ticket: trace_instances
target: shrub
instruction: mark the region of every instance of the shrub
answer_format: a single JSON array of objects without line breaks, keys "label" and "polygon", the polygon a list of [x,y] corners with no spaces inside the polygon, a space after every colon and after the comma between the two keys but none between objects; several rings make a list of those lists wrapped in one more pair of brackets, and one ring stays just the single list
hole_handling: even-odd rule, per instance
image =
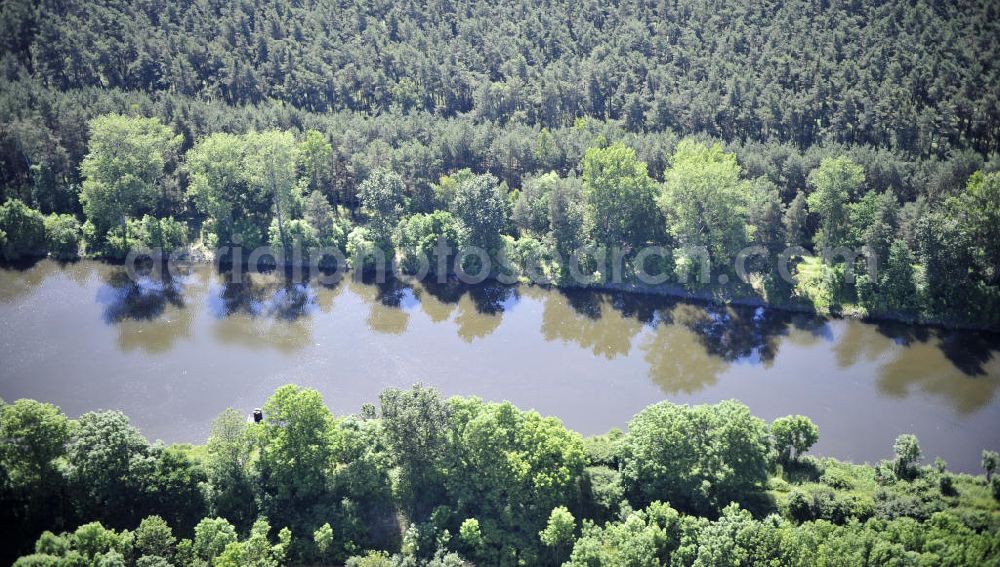
[{"label": "shrub", "polygon": [[[160,219],[146,214],[142,219],[131,219],[127,221],[127,238],[118,227],[106,234],[104,245],[100,248],[105,255],[115,258],[123,258],[133,249],[160,250],[165,256],[187,244],[187,226],[184,222],[175,220],[172,216]],[[84,238],[88,245],[88,251],[93,243],[99,243],[99,238],[93,228],[84,224]]]},{"label": "shrub", "polygon": [[337,248],[343,252],[346,245],[346,238],[351,229],[351,224],[348,220],[337,217],[332,206],[324,195],[315,189],[305,200],[304,207],[304,218],[315,230],[321,246]]},{"label": "shrub", "polygon": [[146,214],[138,223],[137,237],[145,247],[162,249],[163,253],[167,254],[187,244],[187,224],[176,220],[171,216],[159,219]]},{"label": "shrub", "polygon": [[381,261],[388,262],[391,257],[392,250],[383,243],[378,243],[372,240],[370,230],[365,227],[357,227],[350,232],[347,238],[346,251],[352,269],[367,272],[376,270],[377,264]]},{"label": "shrub", "polygon": [[878,303],[877,291],[871,277],[866,273],[862,273],[857,276],[855,284],[857,298],[858,304],[864,308],[868,312],[875,312],[879,310]]},{"label": "shrub", "polygon": [[821,477],[820,482],[838,490],[849,490],[854,488],[855,484],[855,480],[848,472],[838,468],[832,468],[825,471]]},{"label": "shrub", "polygon": [[868,519],[874,512],[871,504],[860,500],[850,495],[843,495],[824,487],[806,490],[796,489],[789,496],[786,506],[786,515],[799,522],[814,520],[825,520],[837,524],[843,524],[854,518],[861,520]]},{"label": "shrub", "polygon": [[797,521],[802,522],[810,520],[814,518],[812,498],[799,490],[795,490],[790,493],[787,502],[787,515]]},{"label": "shrub", "polygon": [[547,243],[529,236],[524,236],[515,240],[511,240],[509,248],[510,259],[522,276],[530,278],[534,282],[540,283],[551,278],[553,264],[552,251]]},{"label": "shrub", "polygon": [[393,563],[388,554],[383,551],[369,551],[365,556],[354,556],[349,558],[346,563],[346,567],[392,567]]},{"label": "shrub", "polygon": [[105,234],[102,242],[100,236],[95,236],[95,242],[94,251],[98,251],[104,256],[111,258],[121,259],[126,257],[130,248],[134,246],[145,246],[141,242],[136,240],[135,235],[136,227],[135,221],[131,221],[127,230],[127,235],[122,232],[119,226]]},{"label": "shrub", "polygon": [[17,199],[11,199],[0,206],[0,229],[6,236],[2,243],[2,257],[7,260],[15,260],[23,257],[44,255],[46,240],[45,219],[41,213],[29,207]]},{"label": "shrub", "polygon": [[875,466],[875,480],[878,485],[885,486],[894,483],[898,480],[895,470],[895,465],[893,461],[881,460]]},{"label": "shrub", "polygon": [[480,525],[477,519],[473,518],[467,518],[461,523],[459,531],[459,538],[469,549],[476,550],[482,543],[482,537]]},{"label": "shrub", "polygon": [[875,503],[875,510],[877,517],[888,520],[890,520],[900,517],[909,517],[923,519],[924,515],[920,500],[916,497],[911,495],[901,494],[895,491],[882,489],[876,492]]},{"label": "shrub", "polygon": [[[319,247],[321,244],[317,230],[307,221],[303,219],[287,220],[283,223],[284,236],[289,246],[293,249],[298,246],[303,259],[307,259],[310,249]],[[279,228],[278,220],[274,219],[269,228],[269,245],[276,250],[283,250],[282,232]]]},{"label": "shrub", "polygon": [[945,473],[940,476],[939,481],[939,488],[942,495],[947,496],[953,496],[958,495],[954,485],[954,479],[952,475]]},{"label": "shrub", "polygon": [[82,234],[81,223],[71,214],[57,214],[53,213],[46,217],[44,223],[47,246],[51,254],[59,258],[73,258],[78,255]]},{"label": "shrub", "polygon": [[439,263],[443,262],[445,274],[450,270],[452,257],[439,258],[436,250],[441,239],[455,252],[460,246],[458,223],[451,213],[444,211],[436,211],[429,214],[416,214],[402,220],[398,225],[397,240],[401,255],[402,270],[408,273],[417,273],[422,259],[428,263],[428,274],[438,274],[440,270]]},{"label": "shrub", "polygon": [[837,305],[840,294],[843,288],[844,276],[843,266],[831,266],[818,259],[808,259],[799,265],[796,277],[795,294],[808,300],[818,313],[829,313],[833,307]]},{"label": "shrub", "polygon": [[99,234],[97,229],[91,220],[86,220],[81,227],[81,237],[85,246],[85,249],[88,254],[92,254],[99,251],[101,248],[101,241],[102,235]]},{"label": "shrub", "polygon": [[613,428],[608,433],[601,435],[597,435],[584,438],[584,446],[586,451],[589,464],[594,465],[603,465],[617,469],[621,445],[625,435],[621,429]]},{"label": "shrub", "polygon": [[336,219],[324,228],[317,229],[321,246],[328,247],[334,247],[338,249],[343,253],[346,249],[347,237],[353,227],[350,221],[346,219]]}]

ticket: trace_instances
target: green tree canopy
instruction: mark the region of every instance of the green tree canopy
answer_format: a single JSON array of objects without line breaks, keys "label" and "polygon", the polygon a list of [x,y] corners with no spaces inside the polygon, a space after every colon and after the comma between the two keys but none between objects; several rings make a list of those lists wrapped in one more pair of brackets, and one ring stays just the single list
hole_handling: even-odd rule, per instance
[{"label": "green tree canopy", "polygon": [[585,522],[580,539],[576,539],[569,562],[565,564],[571,567],[593,566],[608,567],[624,565],[639,567],[690,563],[692,551],[689,547],[674,559],[674,553],[683,545],[696,548],[695,535],[701,526],[695,518],[682,516],[668,505],[657,501],[651,503],[646,509],[633,512],[618,522],[610,522],[601,527],[589,522]]},{"label": "green tree canopy", "polygon": [[451,410],[436,390],[418,384],[407,390],[389,389],[380,394],[381,412],[384,436],[401,471],[403,501],[416,521],[425,518],[443,496],[440,491],[444,481],[446,470],[445,460],[451,448],[449,440]]},{"label": "green tree canopy", "polygon": [[567,505],[575,500],[584,464],[584,450],[580,436],[566,429],[557,419],[542,417],[535,412],[523,412],[508,403],[499,404],[485,403],[477,399],[453,399],[449,400],[454,448],[448,454],[449,472],[445,481],[456,518],[476,517],[483,527],[483,540],[490,552],[484,562],[490,563],[514,549],[523,550],[527,557],[537,557],[541,552],[538,534],[545,526],[547,516],[539,511]]},{"label": "green tree canopy", "polygon": [[864,168],[846,157],[824,158],[818,167],[809,174],[808,181],[813,190],[808,197],[809,212],[819,216],[820,225],[816,235],[816,248],[843,246],[847,244],[848,226],[848,204],[851,198],[859,192],[865,181]]},{"label": "green tree canopy", "polygon": [[301,178],[305,183],[307,192],[318,191],[328,197],[335,197],[333,190],[333,176],[332,167],[333,149],[331,144],[322,133],[315,130],[306,130],[304,139],[297,145],[296,154],[301,171]]},{"label": "green tree canopy", "polygon": [[551,511],[545,528],[538,533],[543,544],[553,549],[556,563],[561,563],[565,558],[565,551],[573,541],[576,525],[576,521],[572,513],[564,506],[558,506]]},{"label": "green tree canopy", "polygon": [[555,246],[557,251],[565,258],[586,243],[585,224],[585,206],[582,194],[582,185],[578,177],[563,178],[552,189],[549,196],[549,237]]},{"label": "green tree canopy", "polygon": [[188,194],[197,209],[208,217],[204,230],[212,237],[208,243],[213,246],[229,245],[238,240],[246,248],[253,248],[264,243],[263,227],[269,224],[272,215],[268,207],[269,201],[262,185],[251,182],[251,170],[249,162],[254,159],[246,137],[225,133],[216,133],[199,140],[185,155],[185,168],[189,177]]},{"label": "green tree canopy", "polygon": [[194,530],[193,550],[197,558],[209,563],[222,554],[228,545],[237,541],[237,533],[231,524],[223,518],[206,518],[197,524]]},{"label": "green tree canopy", "polygon": [[990,482],[992,476],[1000,464],[1000,452],[989,450],[983,450],[982,454],[981,463],[983,469],[986,474],[987,482]]},{"label": "green tree canopy", "polygon": [[49,485],[59,477],[54,460],[65,454],[70,432],[69,421],[56,406],[22,398],[12,404],[0,404],[0,436],[4,441],[0,448],[0,461],[3,465],[5,480],[17,487],[30,487],[34,485]]},{"label": "green tree canopy", "polygon": [[369,217],[369,230],[374,241],[388,250],[393,231],[396,227],[403,212],[405,203],[405,188],[402,178],[397,174],[387,170],[376,170],[361,185],[358,192],[358,197],[365,212]]},{"label": "green tree canopy", "polygon": [[154,211],[166,205],[163,179],[166,166],[180,145],[182,138],[157,119],[109,114],[94,118],[89,123],[88,151],[81,164],[83,179],[81,198],[84,213],[102,234],[116,226],[125,227],[127,218]]},{"label": "green tree canopy", "polygon": [[68,470],[67,475],[71,484],[81,495],[76,499],[81,517],[110,519],[117,524],[127,525],[140,520],[135,515],[140,486],[136,486],[131,464],[145,457],[148,451],[148,442],[120,411],[86,412],[77,421],[67,451]]},{"label": "green tree canopy", "polygon": [[819,440],[819,428],[807,417],[796,414],[775,419],[772,423],[770,428],[775,447],[779,455],[779,459],[785,462],[789,462],[797,459]]},{"label": "green tree canopy", "polygon": [[990,281],[995,283],[1000,282],[1000,172],[985,173],[977,170],[970,178],[963,192],[949,199],[947,206],[951,214],[957,218],[967,232],[974,247],[975,259]]},{"label": "green tree canopy", "polygon": [[461,224],[463,231],[463,239],[465,244],[479,247],[492,254],[496,252],[500,244],[500,236],[507,224],[509,215],[507,198],[504,190],[492,174],[483,174],[464,178],[457,186],[451,204],[451,212]]},{"label": "green tree canopy", "polygon": [[76,258],[80,252],[81,230],[81,224],[73,215],[52,213],[45,218],[45,237],[47,246],[51,254],[59,258],[66,259]]},{"label": "green tree canopy", "polygon": [[329,510],[324,509],[324,497],[328,491],[338,438],[333,417],[316,390],[287,385],[275,391],[262,408],[265,416],[263,424],[259,426],[259,459],[257,465],[263,490],[263,511],[270,519],[301,532],[319,527],[318,519]]},{"label": "green tree canopy", "polygon": [[766,423],[751,415],[747,406],[735,401],[725,401],[715,405],[689,406],[663,402],[648,407],[634,417],[629,426],[629,434],[622,446],[622,473],[628,494],[639,504],[657,500],[669,501],[680,509],[706,514],[719,510],[724,505],[753,493],[766,479],[766,465],[769,446]]},{"label": "green tree canopy", "polygon": [[916,473],[916,465],[922,455],[922,451],[919,445],[917,437],[911,434],[902,434],[894,441],[893,448],[896,457],[895,462],[895,466],[896,474],[901,478],[908,479],[912,479]]},{"label": "green tree canopy", "polygon": [[45,218],[37,211],[30,208],[18,199],[12,199],[0,205],[0,232],[6,236],[0,241],[0,252],[5,260],[15,260],[25,256],[39,256],[46,250],[46,241]]},{"label": "green tree canopy", "polygon": [[912,254],[904,241],[898,239],[893,241],[879,281],[879,292],[886,308],[896,312],[910,312],[917,306],[917,289],[913,266],[915,261]]},{"label": "green tree canopy", "polygon": [[172,557],[174,545],[176,541],[171,528],[164,519],[156,515],[152,515],[143,519],[134,533],[134,545],[139,555],[152,555],[167,558]]},{"label": "green tree canopy", "polygon": [[589,148],[582,159],[583,196],[588,204],[588,219],[593,239],[604,246],[635,247],[643,245],[655,235],[662,222],[656,203],[657,192],[655,182],[648,176],[646,164],[637,159],[635,151],[620,143],[605,148]]},{"label": "green tree canopy", "polygon": [[786,244],[790,246],[805,246],[807,243],[808,216],[807,199],[805,193],[798,193],[788,206],[783,217],[783,223],[786,239]]},{"label": "green tree canopy", "polygon": [[251,186],[256,187],[255,192],[265,197],[264,202],[269,203],[278,227],[279,235],[286,257],[290,256],[291,238],[285,231],[286,222],[294,219],[295,214],[301,207],[301,187],[296,183],[295,158],[295,142],[293,134],[289,131],[270,130],[262,132],[252,132],[246,135],[249,159],[246,165]]},{"label": "green tree canopy", "polygon": [[461,245],[460,227],[453,215],[446,211],[436,211],[432,213],[418,213],[402,220],[399,225],[397,232],[398,247],[402,256],[402,266],[404,271],[413,273],[418,269],[420,258],[425,259],[430,274],[447,274],[451,269],[451,256],[440,257],[436,250],[441,242],[456,252]]},{"label": "green tree canopy", "polygon": [[207,494],[211,512],[216,516],[228,518],[240,529],[247,529],[256,517],[257,509],[255,501],[251,460],[254,448],[254,435],[244,416],[231,408],[223,412],[214,420],[210,434],[207,440],[205,466],[209,483]]},{"label": "green tree canopy", "polygon": [[709,146],[685,139],[678,144],[670,160],[670,168],[665,172],[663,190],[660,202],[670,233],[681,247],[704,246],[709,250],[713,261],[724,265],[730,264],[746,241],[746,231],[748,196],[751,192],[751,186],[740,179],[741,170],[734,154],[724,153],[720,145]]},{"label": "green tree canopy", "polygon": [[549,198],[553,188],[562,181],[556,172],[549,172],[543,175],[526,179],[512,210],[512,220],[522,230],[529,231],[542,236],[549,230],[550,224],[549,209]]}]

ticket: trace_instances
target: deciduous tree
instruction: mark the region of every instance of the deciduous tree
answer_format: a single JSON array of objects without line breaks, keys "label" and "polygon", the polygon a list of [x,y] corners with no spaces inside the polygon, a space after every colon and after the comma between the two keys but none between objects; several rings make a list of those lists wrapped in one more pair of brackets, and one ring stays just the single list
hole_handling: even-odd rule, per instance
[{"label": "deciduous tree", "polygon": [[771,425],[771,434],[774,440],[775,448],[778,452],[779,459],[787,463],[796,460],[819,440],[819,428],[807,417],[796,414],[775,419]]},{"label": "deciduous tree", "polygon": [[668,501],[682,509],[703,514],[713,513],[731,501],[746,497],[760,487],[766,479],[766,461],[768,450],[767,428],[763,421],[751,415],[747,406],[735,401],[725,401],[715,405],[689,406],[663,402],[648,407],[634,417],[629,426],[629,433],[622,447],[622,474],[630,499],[636,503],[647,503],[656,500]]},{"label": "deciduous tree", "polygon": [[819,216],[820,222],[816,237],[816,244],[818,248],[845,246],[848,228],[848,204],[851,198],[859,192],[865,181],[863,168],[846,157],[824,158],[818,167],[809,174],[808,180],[813,190],[808,197],[809,212]]},{"label": "deciduous tree", "polygon": [[720,145],[708,146],[685,139],[676,148],[670,160],[670,168],[665,172],[663,191],[660,202],[670,233],[681,247],[707,247],[715,264],[729,265],[747,240],[746,230],[748,198],[752,187],[740,179],[741,171],[734,154],[724,153]]},{"label": "deciduous tree", "polygon": [[583,195],[588,205],[587,213],[593,239],[600,244],[610,247],[635,247],[643,245],[655,235],[662,224],[662,219],[656,205],[657,190],[653,179],[649,177],[646,164],[637,159],[635,151],[619,143],[606,148],[589,148],[581,162],[583,187]]},{"label": "deciduous tree", "polygon": [[128,218],[158,210],[162,212],[167,205],[164,181],[165,167],[183,140],[157,119],[109,114],[92,119],[89,123],[88,151],[81,164],[83,179],[81,197],[84,213],[102,234],[118,226],[127,246],[128,242],[126,223]]}]

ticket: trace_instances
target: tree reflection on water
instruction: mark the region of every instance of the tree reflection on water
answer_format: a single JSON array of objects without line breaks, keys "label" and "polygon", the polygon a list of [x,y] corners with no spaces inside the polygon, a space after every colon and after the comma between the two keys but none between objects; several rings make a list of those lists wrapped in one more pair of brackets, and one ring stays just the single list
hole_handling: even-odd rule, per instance
[{"label": "tree reflection on water", "polygon": [[150,271],[139,272],[138,278],[132,279],[122,267],[107,272],[104,277],[105,283],[97,290],[97,301],[105,305],[104,318],[107,323],[117,323],[127,319],[142,320],[152,320],[161,316],[169,305],[182,310],[185,306],[182,280],[165,275],[161,277],[154,277]]},{"label": "tree reflection on water", "polygon": [[97,302],[104,306],[102,316],[105,323],[116,326],[119,349],[125,352],[137,349],[156,353],[170,351],[178,339],[190,337],[192,313],[187,304],[191,291],[187,289],[194,276],[189,273],[172,277],[168,274],[156,274],[149,265],[138,271],[136,278],[130,277],[123,267],[105,265],[99,271],[101,282],[96,293]]},{"label": "tree reflection on water", "polygon": [[[379,284],[367,280],[322,284],[314,276],[297,283],[283,269],[263,274],[244,274],[238,282],[228,270],[217,271],[199,265],[176,277],[146,269],[133,281],[122,266],[86,261],[67,264],[45,260],[26,267],[0,269],[0,305],[9,308],[44,297],[67,302],[81,289],[96,299],[102,323],[115,328],[119,350],[165,353],[207,324],[215,342],[255,349],[273,349],[290,354],[315,348],[315,329],[339,327],[360,306],[363,324],[372,334],[400,336],[413,331],[416,321],[430,343],[445,349],[460,348],[443,339],[450,333],[465,344],[478,345],[499,330],[509,316],[513,327],[539,333],[521,333],[513,340],[554,342],[573,346],[606,361],[640,356],[649,378],[667,395],[692,394],[716,383],[734,364],[771,368],[785,348],[794,357],[830,352],[836,369],[855,369],[873,376],[876,389],[887,397],[902,398],[918,393],[944,400],[959,413],[971,413],[991,404],[1000,382],[1000,334],[954,331],[925,326],[832,319],[760,308],[705,304],[642,294],[574,289],[559,290],[530,286],[505,286],[492,281],[475,285],[394,280]],[[559,356],[557,350],[539,350],[536,342],[530,344],[540,356]],[[527,305],[523,315],[512,315],[524,301]],[[545,367],[551,360],[525,360]],[[342,308],[334,305],[338,297],[347,299]],[[60,285],[58,294],[47,288]]]},{"label": "tree reflection on water", "polygon": [[221,284],[210,294],[209,305],[216,317],[221,318],[241,314],[253,317],[265,317],[291,321],[311,315],[316,307],[316,291],[309,282],[296,282],[288,275],[279,271],[263,274],[242,274],[236,279],[231,271],[224,271],[220,273]]}]

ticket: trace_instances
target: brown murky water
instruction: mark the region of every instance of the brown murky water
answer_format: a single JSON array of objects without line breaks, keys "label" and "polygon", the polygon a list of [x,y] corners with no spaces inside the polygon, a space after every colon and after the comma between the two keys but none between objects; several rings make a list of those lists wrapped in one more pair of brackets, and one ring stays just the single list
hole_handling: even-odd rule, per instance
[{"label": "brown murky water", "polygon": [[814,452],[860,462],[890,457],[892,440],[903,431],[918,435],[928,461],[940,455],[956,470],[977,471],[981,448],[1000,448],[1000,337],[993,334],[945,332],[930,328],[830,320],[760,309],[733,309],[637,295],[498,286],[426,286],[402,283],[375,285],[346,280],[331,286],[312,284],[287,285],[283,274],[256,275],[240,284],[204,265],[166,284],[146,277],[133,284],[120,267],[85,261],[64,265],[45,260],[25,269],[0,269],[0,398],[29,397],[54,403],[73,416],[94,409],[123,409],[150,439],[203,442],[213,417],[230,405],[246,412],[262,403],[277,386],[291,382],[319,389],[336,413],[353,413],[387,387],[423,382],[446,393],[504,400],[557,417],[586,435],[624,426],[642,407],[666,399],[690,404],[737,398],[766,420],[793,413],[808,415],[820,426],[821,440]]}]

